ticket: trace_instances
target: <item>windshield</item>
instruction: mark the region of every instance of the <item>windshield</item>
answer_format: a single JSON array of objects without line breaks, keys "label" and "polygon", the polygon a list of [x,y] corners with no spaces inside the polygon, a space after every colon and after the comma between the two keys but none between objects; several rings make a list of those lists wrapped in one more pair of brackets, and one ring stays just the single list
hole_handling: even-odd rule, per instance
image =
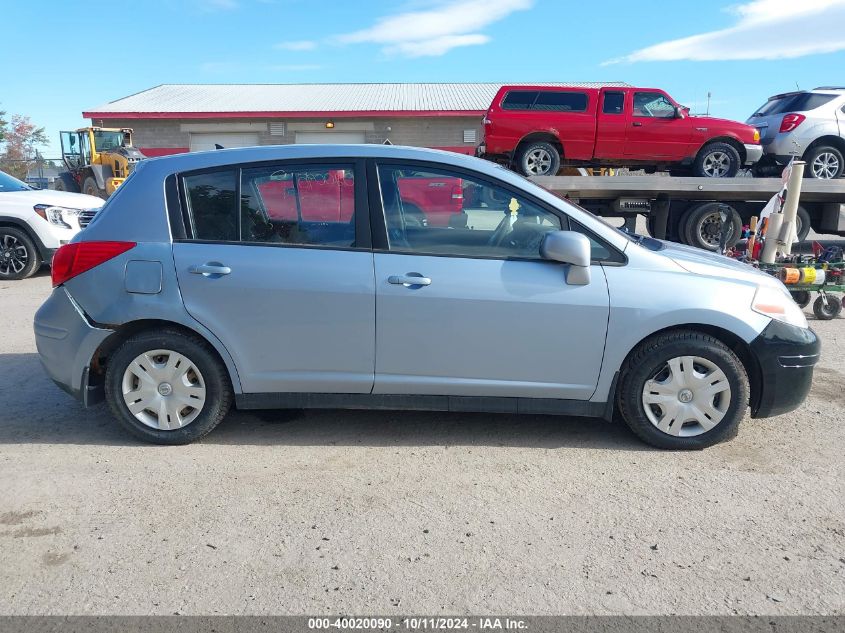
[{"label": "windshield", "polygon": [[3,172],[0,172],[0,192],[25,191],[32,190],[32,187],[31,187],[11,176]]},{"label": "windshield", "polygon": [[115,149],[121,147],[123,142],[123,132],[119,131],[94,131],[95,150],[99,151],[103,151]]},{"label": "windshield", "polygon": [[808,93],[790,93],[792,94],[783,95],[772,98],[768,101],[751,116],[756,117],[766,116],[798,111],[807,111],[815,109],[827,103],[833,99],[835,95]]}]

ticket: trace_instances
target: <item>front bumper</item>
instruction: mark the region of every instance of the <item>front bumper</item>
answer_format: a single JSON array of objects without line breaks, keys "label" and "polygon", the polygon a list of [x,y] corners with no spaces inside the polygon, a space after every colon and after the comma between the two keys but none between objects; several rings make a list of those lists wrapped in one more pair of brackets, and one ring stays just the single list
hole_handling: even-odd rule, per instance
[{"label": "front bumper", "polygon": [[745,152],[746,156],[745,165],[751,165],[757,163],[761,159],[763,155],[763,146],[759,144],[744,144]]},{"label": "front bumper", "polygon": [[752,418],[761,418],[779,415],[796,409],[805,399],[811,388],[813,369],[819,358],[820,342],[813,330],[800,328],[773,320],[750,345],[751,350],[757,361],[759,382],[751,404]]},{"label": "front bumper", "polygon": [[90,384],[89,377],[90,368],[93,356],[103,342],[114,331],[96,327],[90,323],[82,311],[73,300],[65,288],[62,286],[55,289],[35,315],[34,328],[37,349],[46,372],[59,387],[86,405],[94,404],[102,399],[102,387]]}]

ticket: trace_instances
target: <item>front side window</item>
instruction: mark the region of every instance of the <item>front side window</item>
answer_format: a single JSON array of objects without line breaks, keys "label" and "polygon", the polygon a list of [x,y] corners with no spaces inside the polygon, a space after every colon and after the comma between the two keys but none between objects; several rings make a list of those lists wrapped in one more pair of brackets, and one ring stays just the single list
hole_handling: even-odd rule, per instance
[{"label": "front side window", "polygon": [[532,107],[532,110],[564,112],[585,112],[588,104],[588,98],[586,93],[580,92],[558,91],[541,91]]},{"label": "front side window", "polygon": [[390,165],[382,165],[378,167],[379,183],[387,231],[388,246],[391,251],[469,257],[522,258],[541,259],[539,247],[547,232],[562,229],[561,218],[524,197],[501,186],[446,170]]},{"label": "front side window", "polygon": [[309,166],[271,165],[227,170],[190,175],[184,178],[184,187],[194,239],[214,241],[352,247],[355,241],[354,218],[355,181],[352,165]]},{"label": "front side window", "polygon": [[641,117],[664,118],[675,118],[675,107],[663,94],[652,92],[635,92],[633,110],[634,116]]}]

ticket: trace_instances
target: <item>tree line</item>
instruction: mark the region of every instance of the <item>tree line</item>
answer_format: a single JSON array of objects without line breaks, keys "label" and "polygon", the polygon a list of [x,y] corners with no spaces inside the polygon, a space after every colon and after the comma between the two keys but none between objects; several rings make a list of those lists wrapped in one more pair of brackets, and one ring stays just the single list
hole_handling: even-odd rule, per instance
[{"label": "tree line", "polygon": [[9,174],[21,180],[25,180],[28,171],[36,165],[37,157],[36,149],[49,143],[44,128],[34,125],[28,116],[13,114],[7,120],[7,111],[0,111],[0,170]]}]

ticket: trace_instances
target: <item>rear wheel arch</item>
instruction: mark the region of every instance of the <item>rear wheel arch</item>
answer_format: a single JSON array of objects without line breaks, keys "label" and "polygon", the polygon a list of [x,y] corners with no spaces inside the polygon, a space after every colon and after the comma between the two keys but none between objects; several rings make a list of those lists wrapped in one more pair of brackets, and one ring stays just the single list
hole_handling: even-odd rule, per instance
[{"label": "rear wheel arch", "polygon": [[845,139],[839,136],[827,135],[816,139],[805,149],[804,157],[807,157],[810,152],[817,147],[822,146],[831,146],[836,148],[845,154]]},{"label": "rear wheel arch", "polygon": [[531,132],[525,136],[519,141],[514,149],[513,155],[516,157],[522,149],[528,144],[534,142],[547,142],[554,146],[557,150],[562,161],[564,158],[564,148],[558,136],[550,132]]},{"label": "rear wheel arch", "polygon": [[211,335],[178,322],[160,319],[143,319],[126,323],[116,327],[111,335],[103,341],[92,357],[91,364],[91,376],[102,380],[105,375],[105,370],[109,359],[114,353],[125,341],[134,336],[145,332],[167,330],[176,332],[190,337],[199,338],[210,347],[228,374],[231,387],[235,393],[241,393],[241,386],[235,363],[221,342]]}]

